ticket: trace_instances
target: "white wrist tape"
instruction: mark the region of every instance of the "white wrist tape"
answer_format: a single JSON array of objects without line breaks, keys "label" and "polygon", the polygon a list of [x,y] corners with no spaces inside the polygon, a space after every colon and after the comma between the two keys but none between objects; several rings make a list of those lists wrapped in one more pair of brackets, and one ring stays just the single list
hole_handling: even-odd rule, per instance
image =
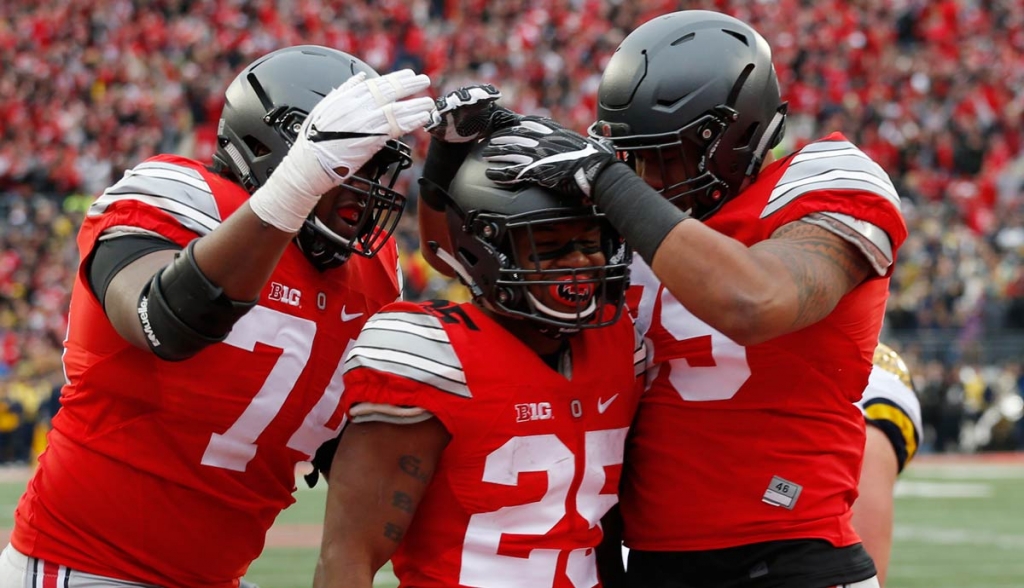
[{"label": "white wrist tape", "polygon": [[262,220],[280,230],[291,233],[297,233],[318,202],[322,194],[330,189],[338,183],[321,165],[315,157],[294,157],[293,148],[263,186],[258,189],[249,199],[250,208]]}]

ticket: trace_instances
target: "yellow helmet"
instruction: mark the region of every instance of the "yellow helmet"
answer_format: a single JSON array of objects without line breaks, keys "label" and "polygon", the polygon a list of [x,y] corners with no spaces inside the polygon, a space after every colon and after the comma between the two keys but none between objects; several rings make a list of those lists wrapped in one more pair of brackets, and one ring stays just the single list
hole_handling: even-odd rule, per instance
[{"label": "yellow helmet", "polygon": [[873,356],[873,364],[897,376],[909,389],[914,390],[912,379],[908,368],[904,360],[892,349],[883,343],[879,343],[876,347]]}]

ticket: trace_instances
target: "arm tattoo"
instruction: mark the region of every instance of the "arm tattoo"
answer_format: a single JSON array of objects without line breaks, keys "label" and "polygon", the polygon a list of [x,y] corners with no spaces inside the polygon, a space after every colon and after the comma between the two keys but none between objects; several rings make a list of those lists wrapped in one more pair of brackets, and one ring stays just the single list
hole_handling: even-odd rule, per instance
[{"label": "arm tattoo", "polygon": [[407,493],[399,491],[395,491],[392,500],[392,506],[406,513],[412,514],[415,510],[412,497]]},{"label": "arm tattoo", "polygon": [[396,543],[400,543],[404,535],[405,529],[400,525],[390,522],[385,523],[383,535]]},{"label": "arm tattoo", "polygon": [[420,481],[425,483],[429,481],[431,474],[430,472],[423,471],[420,458],[413,455],[402,455],[399,459],[399,464],[402,471],[412,477]]},{"label": "arm tattoo", "polygon": [[832,311],[842,297],[866,279],[871,271],[871,266],[863,254],[853,245],[824,229],[801,221],[786,224],[774,232],[770,239],[758,243],[756,247],[777,257],[788,270],[798,291],[799,308],[793,324],[798,328],[806,327],[822,319]]}]

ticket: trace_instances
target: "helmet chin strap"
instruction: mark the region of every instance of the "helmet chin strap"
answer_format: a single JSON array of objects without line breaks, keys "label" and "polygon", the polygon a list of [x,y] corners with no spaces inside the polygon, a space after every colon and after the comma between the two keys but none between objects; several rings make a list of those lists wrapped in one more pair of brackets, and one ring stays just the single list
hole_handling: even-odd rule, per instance
[{"label": "helmet chin strap", "polygon": [[448,252],[440,247],[436,241],[429,241],[428,245],[436,257],[453,269],[469,289],[474,297],[481,296],[482,291],[462,264]]},{"label": "helmet chin strap", "polygon": [[755,176],[759,172],[762,164],[766,157],[767,153],[781,137],[778,133],[785,123],[788,107],[788,103],[783,103],[777,110],[762,135],[754,151],[754,155],[745,173],[746,177]]},{"label": "helmet chin strap", "polygon": [[588,306],[584,311],[577,313],[565,313],[554,310],[540,302],[533,294],[527,291],[527,297],[539,311],[552,317],[563,320],[572,320],[587,317],[593,314],[596,310],[596,300],[592,297]]},{"label": "helmet chin strap", "polygon": [[314,214],[311,217],[312,221],[317,228],[322,231],[321,235],[337,244],[350,249],[352,248],[352,240],[344,238],[333,231]]}]

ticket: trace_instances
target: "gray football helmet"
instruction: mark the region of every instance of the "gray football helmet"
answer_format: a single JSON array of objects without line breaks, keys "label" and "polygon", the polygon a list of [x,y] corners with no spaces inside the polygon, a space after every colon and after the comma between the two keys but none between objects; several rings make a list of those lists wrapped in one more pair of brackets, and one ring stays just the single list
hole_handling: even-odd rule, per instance
[{"label": "gray football helmet", "polygon": [[[530,320],[540,324],[544,332],[555,336],[609,325],[618,320],[624,307],[631,253],[624,241],[595,207],[581,205],[578,200],[531,184],[507,189],[497,185],[484,175],[488,165],[480,154],[485,144],[479,143],[470,153],[449,186],[441,195],[445,203],[448,236],[453,252],[435,251],[439,258],[451,266],[476,300],[497,313]],[[563,268],[540,269],[540,260],[563,254],[561,250],[552,254],[538,254],[534,232],[541,226],[580,219],[595,220],[601,228],[600,248],[606,259],[605,265],[577,269]],[[561,312],[546,306],[529,292],[531,284],[558,289],[560,299],[576,301],[576,312]],[[534,253],[525,257],[517,254],[512,234],[527,238]],[[527,280],[527,275],[538,279]]]},{"label": "gray football helmet", "polygon": [[[218,128],[218,144],[214,157],[214,166],[218,171],[230,173],[250,194],[264,184],[289,151],[306,116],[323,97],[357,73],[365,72],[368,78],[378,77],[377,72],[364,62],[346,53],[325,47],[306,45],[285,48],[261,57],[244,69],[229,85]],[[401,171],[411,166],[410,148],[402,142],[392,140],[361,170],[346,180],[345,187],[360,196],[362,208],[353,239],[347,239],[333,232],[311,214],[296,238],[303,252],[317,268],[323,270],[343,264],[352,253],[371,258],[382,248],[397,226],[407,198],[393,189]]]},{"label": "gray football helmet", "polygon": [[[662,193],[681,208],[692,207],[691,215],[706,219],[739,191],[745,180],[755,178],[768,151],[782,140],[787,105],[782,101],[769,45],[757,31],[738,19],[713,11],[689,10],[664,15],[643,24],[626,37],[615,52],[603,74],[598,93],[598,120],[588,129],[591,136],[611,139],[621,158],[634,165],[639,151],[643,158],[655,158],[661,167],[663,178]],[[685,181],[672,181],[664,172],[666,164],[685,168]]]}]

